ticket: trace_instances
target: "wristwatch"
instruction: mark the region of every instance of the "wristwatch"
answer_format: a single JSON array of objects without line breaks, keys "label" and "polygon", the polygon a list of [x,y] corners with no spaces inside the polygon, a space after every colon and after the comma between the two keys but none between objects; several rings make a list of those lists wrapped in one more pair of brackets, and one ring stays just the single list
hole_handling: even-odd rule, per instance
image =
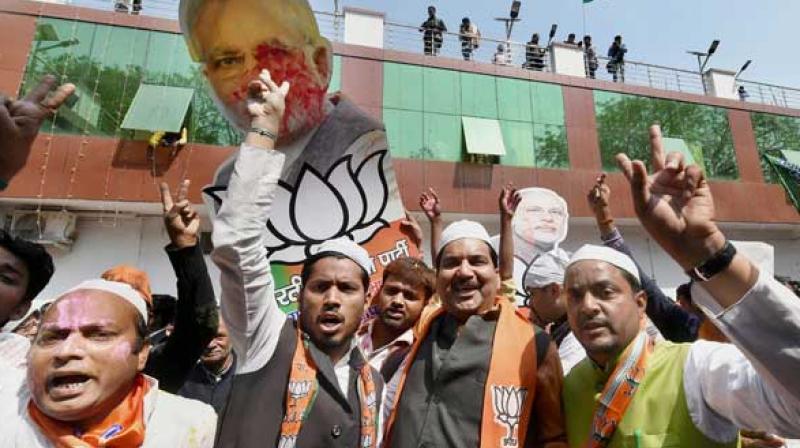
[{"label": "wristwatch", "polygon": [[687,271],[686,274],[694,280],[703,282],[708,280],[728,267],[732,261],[737,252],[736,248],[731,242],[726,240],[725,245],[716,253],[699,265]]}]

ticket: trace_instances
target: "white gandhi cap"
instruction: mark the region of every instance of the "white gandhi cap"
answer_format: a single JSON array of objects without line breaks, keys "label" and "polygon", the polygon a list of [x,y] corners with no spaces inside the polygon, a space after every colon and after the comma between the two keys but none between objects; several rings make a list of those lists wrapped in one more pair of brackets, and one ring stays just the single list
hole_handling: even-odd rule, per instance
[{"label": "white gandhi cap", "polygon": [[107,292],[115,295],[125,300],[134,306],[144,320],[145,324],[148,322],[148,314],[147,305],[141,294],[128,284],[120,282],[110,281],[102,279],[94,279],[85,281],[59,295],[59,298],[79,290],[94,290]]},{"label": "white gandhi cap", "polygon": [[353,241],[345,237],[338,238],[325,241],[319,245],[314,255],[329,253],[339,254],[351,260],[361,267],[369,276],[374,270],[374,265],[367,251],[362,247]]},{"label": "white gandhi cap", "polygon": [[605,246],[589,245],[588,244],[583,246],[577,251],[573,255],[569,262],[567,269],[576,262],[587,260],[594,260],[606,262],[628,273],[635,278],[637,282],[641,284],[639,273],[637,266],[631,257],[619,251]]}]

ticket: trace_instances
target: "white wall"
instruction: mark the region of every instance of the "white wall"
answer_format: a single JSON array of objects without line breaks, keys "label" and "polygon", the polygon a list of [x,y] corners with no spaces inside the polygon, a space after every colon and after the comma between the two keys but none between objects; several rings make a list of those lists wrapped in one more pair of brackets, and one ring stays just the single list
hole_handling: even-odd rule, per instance
[{"label": "white wall", "polygon": [[[147,272],[150,277],[152,293],[176,295],[176,279],[171,265],[163,248],[169,242],[161,217],[122,217],[118,218],[109,217],[101,219],[79,217],[75,244],[69,252],[61,252],[55,249],[50,251],[53,256],[56,269],[53,279],[39,297],[45,299],[59,293],[83,280],[99,277],[102,272],[117,264],[130,264]],[[218,293],[219,272],[208,257],[207,264],[215,289]]]},{"label": "white wall", "polygon": [[[47,298],[83,280],[97,277],[105,270],[117,264],[126,263],[139,267],[150,275],[153,293],[176,294],[175,277],[163,248],[168,240],[160,217],[125,217],[100,219],[80,217],[78,221],[78,235],[71,251],[64,253],[52,251],[57,269],[53,279],[40,297]],[[784,227],[778,229],[756,224],[752,225],[737,224],[723,228],[730,239],[746,241],[762,241],[775,246],[775,273],[800,280],[800,232],[800,228]],[[646,272],[654,278],[662,288],[670,292],[688,279],[677,264],[665,254],[638,224],[619,224],[627,244],[631,247],[636,259]],[[598,233],[593,221],[580,219],[571,219],[568,237],[563,246],[567,251],[573,251],[586,243],[600,244]],[[481,221],[492,235],[499,233],[499,224],[496,216],[490,215],[457,216],[447,215],[446,222],[466,218]],[[430,263],[429,228],[426,218],[420,212],[414,212],[425,233],[425,244],[426,260]],[[207,258],[207,266],[217,294],[219,293],[219,272],[214,264]]]}]

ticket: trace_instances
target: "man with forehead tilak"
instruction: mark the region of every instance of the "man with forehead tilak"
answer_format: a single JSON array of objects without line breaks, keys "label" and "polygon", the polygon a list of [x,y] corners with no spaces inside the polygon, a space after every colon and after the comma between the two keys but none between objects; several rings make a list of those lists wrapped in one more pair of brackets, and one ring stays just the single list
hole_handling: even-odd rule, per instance
[{"label": "man with forehead tilak", "polygon": [[700,341],[693,343],[654,342],[645,331],[646,294],[642,289],[638,270],[631,257],[608,247],[585,245],[572,256],[564,278],[569,325],[588,355],[565,378],[563,395],[570,447],[646,447],[651,446],[704,447],[737,446],[739,429],[762,429],[781,436],[796,437],[800,432],[800,383],[796,374],[800,364],[796,343],[800,338],[800,299],[766,273],[762,273],[732,246],[714,223],[714,204],[709,186],[698,166],[684,166],[681,153],[671,153],[665,161],[658,126],[651,128],[654,174],[648,176],[644,163],[619,155],[617,160],[630,181],[635,209],[644,228],[679,265],[696,280],[691,294],[706,313],[734,344]]},{"label": "man with forehead tilak", "polygon": [[536,331],[529,321],[516,311],[514,304],[499,295],[498,258],[491,245],[489,235],[483,226],[473,221],[456,221],[443,231],[435,263],[437,268],[436,291],[443,305],[422,323],[419,335],[406,359],[397,387],[396,406],[388,421],[385,445],[397,448],[425,446],[480,447],[565,447],[560,391],[562,374],[555,346],[542,330]]},{"label": "man with forehead tilak", "polygon": [[[230,397],[221,420],[218,447],[348,447],[371,448],[377,446],[380,435],[378,413],[383,384],[379,373],[364,360],[354,338],[368,303],[369,274],[374,268],[366,249],[345,238],[322,242],[303,264],[298,321],[288,319],[277,305],[270,260],[264,242],[264,229],[271,214],[278,180],[285,159],[283,153],[275,149],[275,140],[255,132],[249,132],[237,156],[226,200],[215,219],[213,237],[215,249],[212,255],[221,272],[221,310],[238,360]],[[280,123],[290,86],[286,81],[278,87],[266,70],[249,87],[248,113],[254,126],[274,129]]]},{"label": "man with forehead tilak", "polygon": [[186,399],[159,390],[157,381],[141,373],[146,363],[150,348],[146,340],[147,307],[142,296],[127,284],[97,279],[83,282],[60,296],[44,313],[39,331],[28,354],[27,381],[23,377],[12,395],[2,393],[3,411],[0,432],[3,436],[3,446],[26,448],[47,447],[70,447],[87,448],[101,446],[130,447],[213,447],[217,418],[212,408],[200,402]]}]

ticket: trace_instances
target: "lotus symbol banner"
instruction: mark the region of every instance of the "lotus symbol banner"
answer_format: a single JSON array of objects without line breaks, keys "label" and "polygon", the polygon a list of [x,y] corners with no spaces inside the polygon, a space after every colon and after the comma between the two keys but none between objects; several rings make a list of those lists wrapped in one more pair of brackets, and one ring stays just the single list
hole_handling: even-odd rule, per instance
[{"label": "lotus symbol banner", "polygon": [[507,436],[501,440],[500,447],[516,447],[519,445],[518,432],[522,408],[527,392],[526,388],[515,386],[492,385],[493,402],[493,406],[495,417],[495,421],[506,426],[507,430]]}]

